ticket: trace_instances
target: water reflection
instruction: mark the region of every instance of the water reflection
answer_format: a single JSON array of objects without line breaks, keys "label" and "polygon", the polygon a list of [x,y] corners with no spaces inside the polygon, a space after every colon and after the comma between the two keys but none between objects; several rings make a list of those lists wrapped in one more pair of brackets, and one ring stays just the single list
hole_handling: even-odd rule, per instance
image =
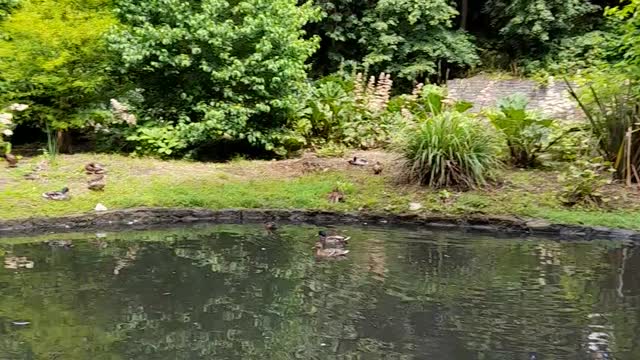
[{"label": "water reflection", "polygon": [[346,261],[316,261],[312,249],[318,228],[286,226],[271,234],[258,226],[220,226],[216,227],[94,235],[69,234],[45,239],[4,239],[4,269],[0,269],[0,358],[21,359],[402,359],[607,359],[634,360],[640,355],[640,254],[616,242],[565,243],[542,240],[493,238],[456,233],[351,228],[343,229],[352,237]]}]

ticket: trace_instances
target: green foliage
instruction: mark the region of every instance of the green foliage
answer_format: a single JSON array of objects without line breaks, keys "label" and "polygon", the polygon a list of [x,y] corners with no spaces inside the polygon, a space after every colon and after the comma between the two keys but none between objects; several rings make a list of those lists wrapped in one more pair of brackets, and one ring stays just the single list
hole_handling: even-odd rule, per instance
[{"label": "green foliage", "polygon": [[5,36],[0,39],[0,87],[4,90],[0,97],[0,101],[7,102],[17,101],[31,105],[25,116],[19,119],[49,125],[56,129],[63,129],[86,126],[90,119],[87,110],[97,107],[104,100],[102,92],[109,81],[108,74],[110,57],[106,52],[102,36],[116,22],[111,13],[111,0],[88,0],[84,1],[60,0],[25,0],[11,16],[0,24],[0,30]]},{"label": "green foliage", "polygon": [[624,1],[625,5],[606,9],[606,14],[611,18],[616,19],[621,22],[619,29],[622,33],[622,38],[617,44],[617,51],[622,54],[623,60],[619,67],[632,77],[638,80],[640,68],[640,34],[638,30],[640,27],[640,0],[629,0]]},{"label": "green foliage", "polygon": [[315,145],[327,142],[366,149],[383,146],[389,142],[389,135],[397,118],[386,111],[392,85],[391,77],[383,73],[378,78],[370,77],[368,81],[363,74],[359,73],[353,76],[344,74],[338,74],[326,77],[316,82],[307,95],[304,101],[306,105],[294,114],[298,118],[295,126],[298,132],[307,138],[307,142]]},{"label": "green foliage", "polygon": [[497,104],[498,109],[489,109],[484,113],[496,129],[497,129],[504,135],[510,154],[511,160],[516,167],[533,167],[538,165],[538,157],[541,152],[545,150],[559,139],[562,135],[555,138],[551,137],[552,132],[553,120],[541,118],[540,115],[526,110],[528,102],[527,98],[523,95],[519,93],[500,99]]},{"label": "green foliage", "polygon": [[12,120],[13,116],[9,113],[0,113],[0,156],[11,152],[11,142],[7,139],[13,135],[13,124]]},{"label": "green foliage", "polygon": [[505,50],[514,52],[518,55],[536,56],[536,52],[543,54],[547,52],[554,41],[565,37],[580,29],[583,25],[585,16],[597,11],[598,7],[587,0],[488,0],[485,4],[485,12],[489,15],[493,28],[500,34],[499,41]]},{"label": "green foliage", "polygon": [[588,160],[578,160],[573,164],[569,166],[568,170],[561,174],[558,179],[563,187],[561,192],[557,195],[564,205],[571,206],[580,205],[589,207],[592,206],[601,206],[607,201],[602,192],[602,188],[606,185],[611,183],[611,172],[616,171],[610,167],[611,164],[605,161],[601,157]]},{"label": "green foliage", "polygon": [[362,39],[367,50],[364,63],[379,71],[389,72],[399,77],[411,80],[437,74],[441,69],[442,62],[463,66],[472,66],[477,64],[479,60],[470,37],[465,32],[452,30],[453,25],[452,21],[459,13],[445,0],[424,1],[418,0],[380,0],[365,16],[363,21],[365,25]]},{"label": "green foliage", "polygon": [[[601,73],[592,74],[589,83],[580,94],[569,85],[571,94],[586,114],[596,145],[596,149],[605,160],[611,162],[616,170],[616,176],[621,179],[630,176],[635,176],[633,167],[637,172],[640,168],[640,136],[638,132],[640,128],[640,97],[634,90],[637,86],[636,82],[626,79],[626,75],[617,75],[611,72]],[[627,146],[629,136],[631,144]]]},{"label": "green foliage", "polygon": [[418,125],[418,129],[409,132],[403,142],[399,147],[403,154],[405,162],[404,166],[408,179],[434,188],[449,187],[472,188],[484,185],[489,181],[494,173],[501,165],[498,159],[498,153],[499,149],[492,135],[482,123],[464,114],[456,112],[443,112],[425,120]]},{"label": "green foliage", "polygon": [[19,5],[19,0],[0,0],[0,21],[1,21],[8,16],[15,7]]},{"label": "green foliage", "polygon": [[178,155],[189,149],[223,140],[245,142],[265,150],[283,154],[288,141],[295,140],[287,129],[287,115],[297,104],[296,94],[303,88],[306,77],[306,61],[316,48],[316,39],[304,40],[302,26],[318,17],[318,12],[308,5],[296,6],[295,0],[247,0],[229,3],[221,0],[206,0],[199,2],[154,0],[143,2],[119,0],[117,6],[121,20],[126,26],[110,36],[111,49],[122,56],[122,68],[143,92],[144,100],[140,109],[143,122],[138,134],[129,139],[143,142],[142,148],[152,152]]}]

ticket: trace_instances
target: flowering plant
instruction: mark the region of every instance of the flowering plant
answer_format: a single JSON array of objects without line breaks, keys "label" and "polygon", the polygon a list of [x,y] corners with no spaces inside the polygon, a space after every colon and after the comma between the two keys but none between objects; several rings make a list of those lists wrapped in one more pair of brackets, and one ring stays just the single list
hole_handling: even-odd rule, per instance
[{"label": "flowering plant", "polygon": [[26,110],[29,106],[25,104],[12,104],[3,111],[5,112],[0,112],[0,153],[4,148],[4,153],[1,155],[7,154],[11,152],[11,143],[7,139],[13,135],[13,130],[14,126],[13,119],[13,112],[20,112]]}]

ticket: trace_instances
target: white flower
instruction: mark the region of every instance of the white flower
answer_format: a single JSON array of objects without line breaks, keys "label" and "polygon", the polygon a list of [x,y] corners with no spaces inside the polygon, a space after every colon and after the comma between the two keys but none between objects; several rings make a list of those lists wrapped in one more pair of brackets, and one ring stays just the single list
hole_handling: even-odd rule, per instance
[{"label": "white flower", "polygon": [[0,124],[7,125],[11,125],[12,123],[11,119],[13,118],[13,115],[9,113],[0,113]]},{"label": "white flower", "polygon": [[2,133],[6,136],[10,136],[13,135],[13,131],[9,129],[4,129]]},{"label": "white flower", "polygon": [[6,108],[10,111],[18,111],[18,112],[26,110],[29,106],[30,105],[24,104],[15,103]]}]

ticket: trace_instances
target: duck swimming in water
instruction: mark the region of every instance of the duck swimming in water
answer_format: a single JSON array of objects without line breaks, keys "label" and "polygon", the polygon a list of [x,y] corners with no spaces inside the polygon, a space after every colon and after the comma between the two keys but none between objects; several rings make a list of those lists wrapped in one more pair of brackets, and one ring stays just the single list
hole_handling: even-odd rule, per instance
[{"label": "duck swimming in water", "polygon": [[319,231],[318,234],[320,238],[319,241],[323,246],[325,248],[344,248],[347,243],[351,238],[339,235],[327,235],[326,231]]},{"label": "duck swimming in water", "polygon": [[276,223],[274,222],[266,222],[264,226],[267,231],[272,232],[278,229],[278,227]]},{"label": "duck swimming in water", "polygon": [[42,194],[42,197],[49,200],[61,201],[62,200],[67,200],[71,197],[69,195],[69,191],[68,187],[65,187],[59,191],[52,191],[46,192]]},{"label": "duck swimming in water", "polygon": [[349,252],[349,250],[342,249],[336,248],[325,248],[321,242],[317,242],[314,247],[315,251],[315,256],[318,258],[344,258]]}]

